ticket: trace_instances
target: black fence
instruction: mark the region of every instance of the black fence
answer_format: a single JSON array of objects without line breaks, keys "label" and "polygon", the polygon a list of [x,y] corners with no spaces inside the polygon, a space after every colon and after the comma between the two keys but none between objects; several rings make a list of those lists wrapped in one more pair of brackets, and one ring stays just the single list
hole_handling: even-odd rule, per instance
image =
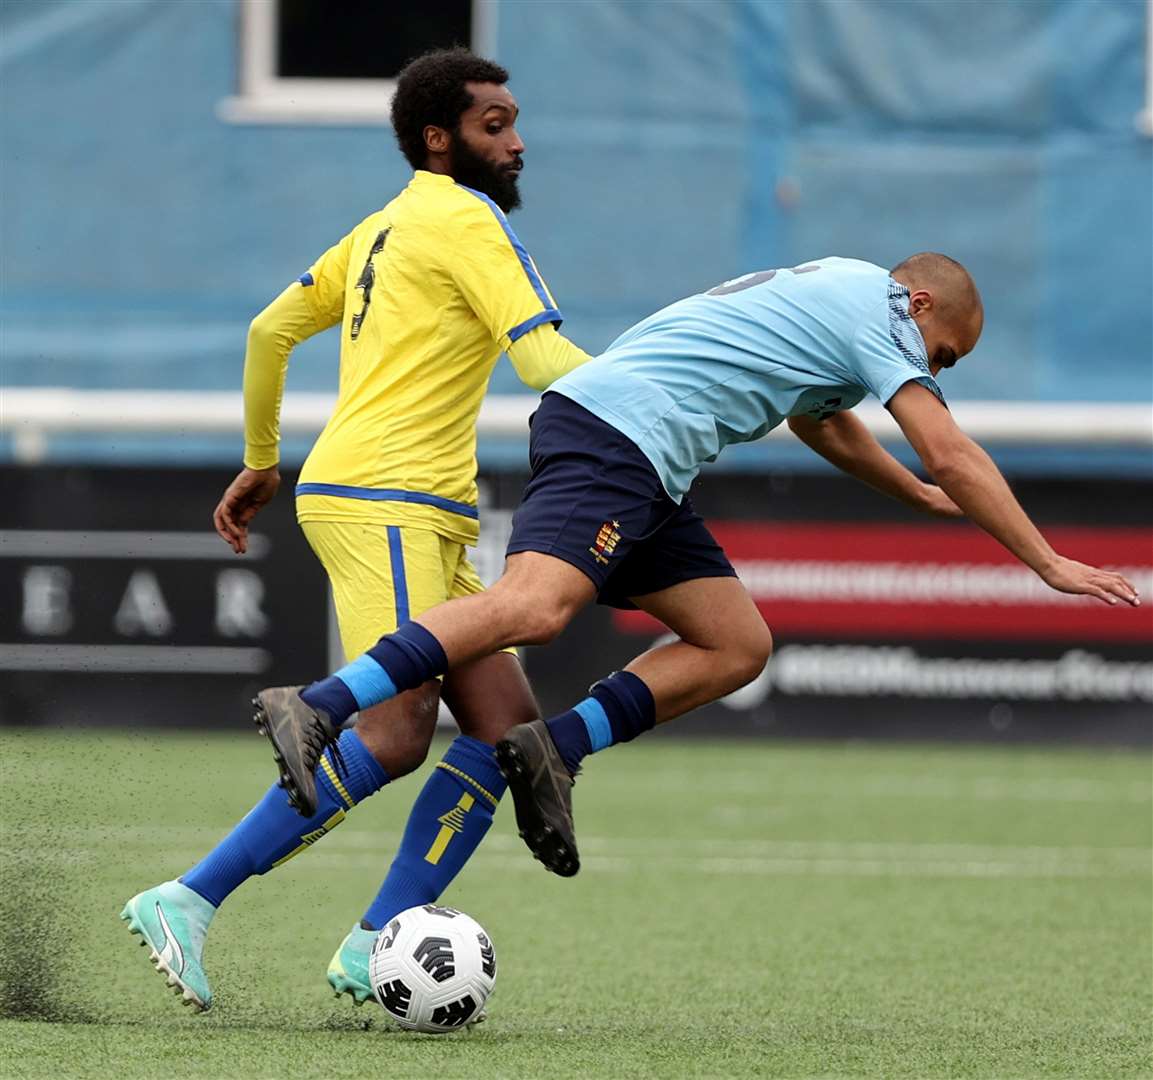
[{"label": "black fence", "polygon": [[[1153,485],[1146,482],[1054,479],[1020,481],[1016,491],[1061,552],[1122,569],[1141,585],[1149,602],[1136,612],[1054,594],[972,525],[921,518],[844,478],[776,473],[771,475],[714,474],[700,484],[693,498],[726,548],[774,632],[776,651],[764,675],[743,690],[676,723],[671,730],[822,737],[1049,739],[1145,744],[1153,731]],[[210,512],[230,476],[220,470],[10,467],[0,471],[13,519],[0,533],[0,719],[9,724],[113,723],[126,725],[243,726],[252,692],[264,685],[307,681],[327,671],[334,657],[324,575],[295,524],[289,475],[278,499],[261,514],[250,554],[237,558],[211,531]],[[545,711],[559,710],[583,694],[588,684],[660,639],[664,629],[640,613],[593,608],[550,648],[525,650],[527,667]],[[483,478],[482,542],[474,555],[483,577],[498,574],[509,521],[525,477],[501,473]]]}]

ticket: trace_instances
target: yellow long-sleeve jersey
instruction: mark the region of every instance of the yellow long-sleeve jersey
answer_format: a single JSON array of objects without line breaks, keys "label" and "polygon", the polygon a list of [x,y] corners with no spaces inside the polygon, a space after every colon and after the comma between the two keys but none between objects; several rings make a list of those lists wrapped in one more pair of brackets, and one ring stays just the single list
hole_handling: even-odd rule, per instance
[{"label": "yellow long-sleeve jersey", "polygon": [[351,231],[254,320],[249,333],[244,382],[247,466],[265,469],[278,461],[280,405],[289,355],[295,344],[324,329],[341,323],[339,392],[335,410],[304,464],[297,490],[298,519],[404,525],[428,529],[458,543],[474,543],[478,533],[476,501],[476,419],[491,372],[501,352],[507,350],[522,381],[539,390],[589,358],[555,330],[563,318],[535,265],[500,209],[485,196],[438,174],[418,171],[402,193]]}]

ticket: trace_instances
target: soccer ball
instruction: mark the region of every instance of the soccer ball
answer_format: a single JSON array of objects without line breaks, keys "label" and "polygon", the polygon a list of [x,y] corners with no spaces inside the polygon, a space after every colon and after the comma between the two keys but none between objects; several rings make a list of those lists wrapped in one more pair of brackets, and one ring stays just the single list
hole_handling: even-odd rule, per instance
[{"label": "soccer ball", "polygon": [[478,1017],[493,988],[496,975],[495,951],[487,934],[473,918],[455,909],[430,904],[405,910],[383,928],[374,942],[369,963],[369,978],[376,1000],[403,1028],[428,1033],[453,1032]]}]

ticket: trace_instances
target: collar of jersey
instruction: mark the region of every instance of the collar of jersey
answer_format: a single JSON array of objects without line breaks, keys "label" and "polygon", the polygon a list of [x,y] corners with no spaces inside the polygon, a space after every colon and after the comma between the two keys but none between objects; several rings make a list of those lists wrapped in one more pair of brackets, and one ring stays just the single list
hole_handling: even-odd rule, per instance
[{"label": "collar of jersey", "polygon": [[456,183],[452,176],[444,174],[434,173],[427,170],[415,170],[412,183],[417,184],[426,184],[433,183],[443,185],[452,185]]}]

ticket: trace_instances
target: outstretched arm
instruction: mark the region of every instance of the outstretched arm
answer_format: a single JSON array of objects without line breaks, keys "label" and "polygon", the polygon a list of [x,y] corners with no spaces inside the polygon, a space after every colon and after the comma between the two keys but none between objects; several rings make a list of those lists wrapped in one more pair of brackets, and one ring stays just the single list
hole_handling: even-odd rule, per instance
[{"label": "outstretched arm", "polygon": [[789,417],[788,424],[793,433],[812,449],[843,471],[881,492],[919,511],[943,517],[959,517],[964,513],[941,488],[924,482],[883,448],[859,418],[850,411],[843,411],[821,420],[806,415]]},{"label": "outstretched arm", "polygon": [[1136,607],[1140,603],[1135,588],[1122,576],[1063,557],[1054,551],[1017,502],[1006,481],[986,452],[958,428],[947,408],[926,388],[913,381],[905,383],[888,402],[888,407],[931,476],[967,515],[1056,590],[1068,593],[1090,595],[1114,605],[1119,599]]}]

